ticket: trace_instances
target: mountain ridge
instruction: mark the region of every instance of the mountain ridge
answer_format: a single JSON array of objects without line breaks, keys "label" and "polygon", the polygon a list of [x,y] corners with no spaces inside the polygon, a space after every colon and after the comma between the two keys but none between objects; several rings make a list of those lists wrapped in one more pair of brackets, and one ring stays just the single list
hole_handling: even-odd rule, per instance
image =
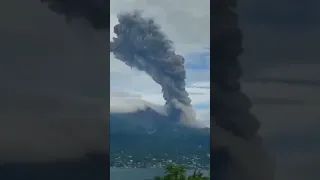
[{"label": "mountain ridge", "polygon": [[127,134],[131,134],[129,133],[135,134],[135,133],[139,134],[143,133],[150,134],[154,134],[149,131],[158,131],[158,130],[167,132],[171,130],[173,132],[177,132],[181,131],[185,133],[185,132],[205,135],[210,135],[210,128],[206,127],[200,128],[189,127],[183,124],[171,119],[167,116],[159,113],[151,108],[147,108],[144,110],[139,110],[135,112],[121,113],[110,113],[110,134],[122,133]]},{"label": "mountain ridge", "polygon": [[[191,162],[195,162],[202,167],[208,167],[210,163],[210,136],[210,128],[195,128],[189,127],[171,119],[167,116],[158,113],[150,108],[148,109],[127,113],[110,113],[110,146],[111,164],[117,167],[122,167],[124,163],[133,160],[133,163],[137,163],[141,162],[154,164],[155,163],[164,163],[168,161],[172,161],[178,163],[187,164]],[[119,159],[128,159],[123,161],[119,161]],[[151,159],[157,159],[157,162],[156,162]]]}]

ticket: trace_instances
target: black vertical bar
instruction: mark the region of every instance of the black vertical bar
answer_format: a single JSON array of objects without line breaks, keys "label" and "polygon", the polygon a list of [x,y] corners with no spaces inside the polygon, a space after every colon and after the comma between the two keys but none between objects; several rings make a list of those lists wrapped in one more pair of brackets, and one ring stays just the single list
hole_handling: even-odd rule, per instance
[{"label": "black vertical bar", "polygon": [[[215,93],[218,89],[218,87],[222,91],[232,90],[237,90],[239,85],[237,82],[234,84],[227,84],[230,82],[228,78],[231,75],[228,71],[230,65],[234,66],[236,63],[236,56],[230,54],[230,44],[233,39],[229,39],[230,34],[226,31],[232,31],[234,27],[234,22],[230,22],[229,13],[230,8],[230,4],[226,1],[215,0],[211,2],[211,10],[210,8],[211,17],[210,21],[211,27],[210,26],[211,31],[210,38],[211,36],[210,48],[211,56],[210,54],[211,62],[210,80],[211,82],[211,111],[210,109],[211,117],[211,152],[211,168],[210,175],[211,179],[216,180],[223,180],[228,178],[228,168],[230,160],[230,156],[226,148],[222,147],[216,145],[215,138],[219,132],[216,131],[216,125],[220,125],[219,122],[224,122],[220,119],[224,117],[217,117],[217,111],[224,107],[216,100],[218,95]],[[225,113],[225,108],[221,110]]]},{"label": "black vertical bar", "polygon": [[[238,24],[238,16],[235,10],[236,4],[237,6],[236,0],[232,1],[221,1],[217,0],[211,2],[211,56],[212,60],[211,67],[211,84],[212,90],[211,112],[212,119],[211,128],[211,147],[211,178],[217,180],[230,178],[230,177],[235,175],[235,171],[231,169],[232,163],[230,149],[227,144],[231,139],[224,137],[229,135],[249,141],[256,138],[260,125],[253,115],[249,113],[250,105],[250,101],[246,95],[241,92],[240,84],[239,80],[242,74],[242,70],[239,59],[239,56],[242,52],[242,33]],[[244,111],[238,109],[232,104],[243,103],[236,100],[239,99],[249,102],[243,104]],[[240,119],[237,117],[243,117]]]},{"label": "black vertical bar", "polygon": [[102,180],[109,179],[110,174],[109,163],[109,94],[109,43],[109,2],[104,4],[97,1],[85,1],[35,0],[22,2],[17,0],[0,2],[1,13],[0,38],[0,80],[2,84],[0,88],[0,180],[19,180],[24,179],[45,180]]}]

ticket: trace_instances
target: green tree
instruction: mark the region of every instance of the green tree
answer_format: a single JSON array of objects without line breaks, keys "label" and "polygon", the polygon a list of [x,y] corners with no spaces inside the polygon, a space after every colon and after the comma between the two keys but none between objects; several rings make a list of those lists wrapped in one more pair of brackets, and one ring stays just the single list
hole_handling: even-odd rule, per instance
[{"label": "green tree", "polygon": [[211,179],[209,177],[205,177],[201,171],[197,171],[196,169],[192,175],[187,177],[186,172],[186,167],[181,165],[177,165],[171,164],[165,167],[165,176],[161,177],[157,176],[158,177],[154,177],[154,180],[207,180]]}]

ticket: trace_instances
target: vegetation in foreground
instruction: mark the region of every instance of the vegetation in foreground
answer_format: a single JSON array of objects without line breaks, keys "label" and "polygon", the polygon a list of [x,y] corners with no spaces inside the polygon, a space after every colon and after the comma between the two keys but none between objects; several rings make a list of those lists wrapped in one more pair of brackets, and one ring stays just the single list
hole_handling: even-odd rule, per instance
[{"label": "vegetation in foreground", "polygon": [[182,165],[178,165],[170,164],[165,167],[165,175],[162,177],[158,177],[160,176],[154,177],[154,179],[152,180],[208,180],[211,178],[204,176],[204,174],[200,171],[195,170],[193,174],[189,176],[187,176],[186,171],[186,167]]}]

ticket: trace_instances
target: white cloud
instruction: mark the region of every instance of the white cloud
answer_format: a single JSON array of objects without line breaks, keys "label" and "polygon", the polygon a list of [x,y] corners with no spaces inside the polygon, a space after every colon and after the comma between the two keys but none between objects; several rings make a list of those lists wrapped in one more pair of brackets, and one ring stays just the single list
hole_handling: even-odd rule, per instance
[{"label": "white cloud", "polygon": [[[205,0],[201,1],[181,0],[171,1],[167,0],[163,1],[149,0],[111,0],[111,28],[117,23],[117,14],[121,12],[130,12],[134,10],[143,10],[145,16],[152,17],[160,25],[163,32],[174,42],[177,53],[187,57],[187,55],[202,52],[208,47],[210,36],[210,0]],[[145,73],[131,68],[127,66],[122,62],[114,58],[111,53],[111,60],[110,64],[111,74],[111,111],[116,112],[123,112],[132,111],[145,108],[145,105],[151,106],[156,109],[163,112],[162,106],[165,102],[162,96],[160,85],[156,83]],[[187,68],[187,84],[191,86],[187,88],[193,105],[203,104],[208,102],[210,97],[210,89],[197,88],[199,83],[209,84],[210,76],[209,70],[197,71],[193,71]],[[203,114],[209,114],[209,107],[206,109],[197,110],[197,119],[209,122],[209,116]],[[186,58],[186,61],[197,63],[197,59],[190,59]],[[110,37],[115,36],[111,31]]]}]

